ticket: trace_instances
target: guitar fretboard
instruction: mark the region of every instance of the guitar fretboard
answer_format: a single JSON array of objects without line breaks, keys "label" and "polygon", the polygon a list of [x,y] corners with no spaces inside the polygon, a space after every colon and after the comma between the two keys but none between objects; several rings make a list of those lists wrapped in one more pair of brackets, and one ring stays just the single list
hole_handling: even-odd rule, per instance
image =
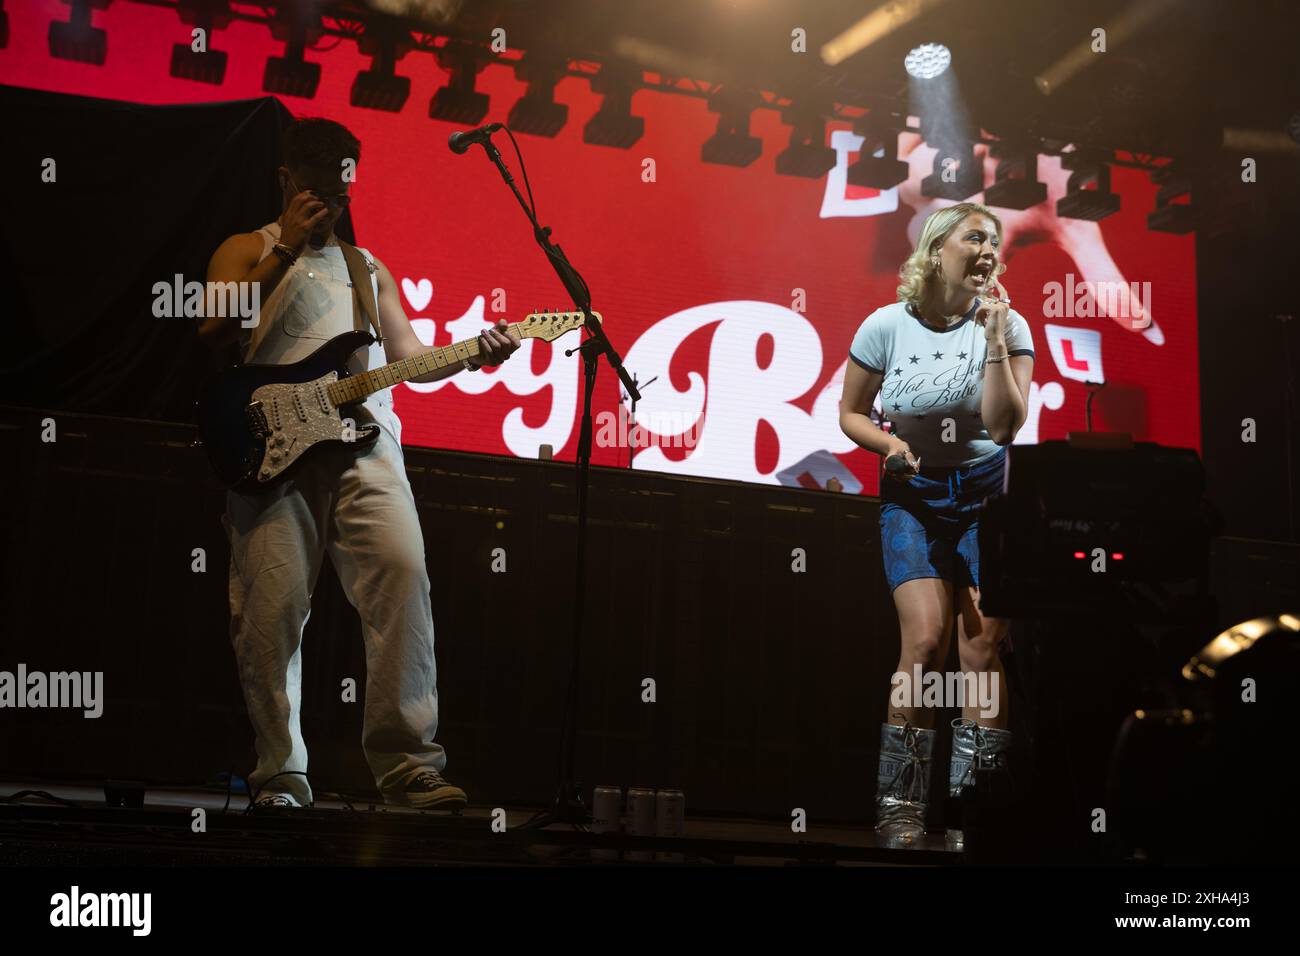
[{"label": "guitar fretboard", "polygon": [[[337,406],[358,401],[375,392],[452,365],[458,365],[466,359],[472,360],[480,354],[477,337],[425,352],[354,375],[328,386],[329,399]],[[536,336],[535,332],[524,329],[520,322],[508,326],[505,331],[513,332],[521,339]]]}]

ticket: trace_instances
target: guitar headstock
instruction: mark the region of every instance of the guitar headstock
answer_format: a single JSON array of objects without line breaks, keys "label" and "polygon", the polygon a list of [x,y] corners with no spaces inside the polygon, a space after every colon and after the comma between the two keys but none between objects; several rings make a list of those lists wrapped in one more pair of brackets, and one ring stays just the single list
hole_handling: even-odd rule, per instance
[{"label": "guitar headstock", "polygon": [[[548,341],[552,341],[572,330],[582,328],[585,321],[584,313],[580,311],[550,311],[529,313],[518,325],[522,337],[536,337]],[[593,311],[592,316],[599,324],[602,320],[600,313]]]}]

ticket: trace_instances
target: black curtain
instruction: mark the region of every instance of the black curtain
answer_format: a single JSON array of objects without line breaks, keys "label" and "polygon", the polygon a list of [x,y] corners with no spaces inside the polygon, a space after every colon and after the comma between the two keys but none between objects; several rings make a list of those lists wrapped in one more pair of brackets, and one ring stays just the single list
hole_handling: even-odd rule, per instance
[{"label": "black curtain", "polygon": [[[155,282],[204,281],[210,256],[229,235],[255,230],[280,215],[280,195],[274,172],[280,162],[281,133],[293,117],[274,97],[205,105],[151,106],[0,86],[0,106],[12,139],[0,153],[7,188],[0,256],[5,325],[15,344],[0,359],[0,403],[181,422],[191,422],[199,385],[215,366],[235,358],[233,348],[223,356],[210,356],[197,340],[195,319],[154,317]],[[351,240],[350,218],[345,214],[336,231]],[[42,180],[52,159],[53,182]]]}]

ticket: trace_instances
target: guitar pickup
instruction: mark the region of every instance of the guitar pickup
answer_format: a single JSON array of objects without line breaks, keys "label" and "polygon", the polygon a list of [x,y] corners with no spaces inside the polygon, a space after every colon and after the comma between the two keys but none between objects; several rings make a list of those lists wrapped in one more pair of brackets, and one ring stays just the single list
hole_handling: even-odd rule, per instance
[{"label": "guitar pickup", "polygon": [[270,434],[271,430],[265,415],[262,401],[258,400],[253,402],[246,406],[245,413],[251,431],[258,436],[265,436]]}]

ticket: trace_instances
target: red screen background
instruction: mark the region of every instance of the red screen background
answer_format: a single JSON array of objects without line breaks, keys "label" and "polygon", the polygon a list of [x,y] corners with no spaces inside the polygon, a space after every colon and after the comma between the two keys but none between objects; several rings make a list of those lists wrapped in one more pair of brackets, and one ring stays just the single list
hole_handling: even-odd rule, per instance
[{"label": "red screen background", "polygon": [[[586,278],[609,337],[641,381],[668,373],[646,388],[639,416],[699,408],[696,447],[639,450],[636,467],[765,482],[825,480],[809,456],[830,451],[850,490],[877,491],[878,458],[848,444],[837,428],[836,404],[849,342],[866,315],[895,299],[896,273],[914,235],[915,180],[930,172],[932,152],[922,145],[910,154],[914,174],[890,213],[822,216],[829,177],[814,180],[778,175],[773,166],[790,133],[772,109],[754,112],[751,132],[763,141],[763,154],[747,169],[702,163],[699,151],[718,121],[703,99],[642,89],[631,106],[645,121],[645,136],[629,150],[583,144],[582,129],[601,103],[584,78],[567,78],[554,91],[569,108],[569,121],[555,139],[519,135],[541,219]],[[1050,201],[1022,214],[998,209],[1008,227],[1003,282],[1032,329],[1036,354],[1033,412],[1018,441],[1058,438],[1085,427],[1085,377],[1103,372],[1107,384],[1094,409],[1094,428],[1131,430],[1138,439],[1200,449],[1193,237],[1150,232],[1145,224],[1157,190],[1145,172],[1116,167],[1111,180],[1122,210],[1097,224],[1057,219]],[[283,99],[296,115],[325,116],[346,124],[363,142],[352,208],[358,242],[384,260],[405,291],[404,306],[422,339],[440,345],[472,336],[485,322],[570,305],[508,189],[477,149],[457,157],[445,145],[456,125],[427,118],[428,101],[447,79],[429,54],[411,53],[397,67],[413,81],[406,106],[395,114],[349,106],[351,81],[371,63],[350,40],[306,57],[323,65],[320,86],[313,100]],[[95,14],[95,25],[108,31],[108,57],[102,67],[52,59],[45,43],[50,20],[67,18],[67,6],[46,0],[7,6],[12,27],[9,48],[0,51],[0,83],[153,104],[259,98],[266,59],[283,51],[263,25],[239,22],[213,36],[212,47],[230,53],[226,77],[218,87],[169,76],[171,45],[191,38],[173,10],[123,2]],[[547,441],[560,459],[574,455],[581,398],[580,371],[572,332],[553,345],[532,339],[502,368],[394,391],[405,444],[531,456]],[[1068,278],[1150,283],[1150,313],[1161,334],[1144,334],[1109,316],[1046,317],[1051,286]],[[487,122],[502,121],[525,87],[505,65],[482,72],[477,88],[491,97]],[[1088,373],[1070,379],[1048,345],[1048,326],[1060,326],[1074,361],[1096,343]],[[623,397],[613,372],[603,366],[592,411],[611,415]],[[1057,160],[1043,157],[1039,173],[1057,195],[1064,179]],[[597,443],[595,464],[628,464],[628,451]],[[852,188],[831,193],[850,204],[877,194]],[[508,138],[497,136],[504,158],[523,184]],[[903,134],[904,159],[916,139]]]}]

